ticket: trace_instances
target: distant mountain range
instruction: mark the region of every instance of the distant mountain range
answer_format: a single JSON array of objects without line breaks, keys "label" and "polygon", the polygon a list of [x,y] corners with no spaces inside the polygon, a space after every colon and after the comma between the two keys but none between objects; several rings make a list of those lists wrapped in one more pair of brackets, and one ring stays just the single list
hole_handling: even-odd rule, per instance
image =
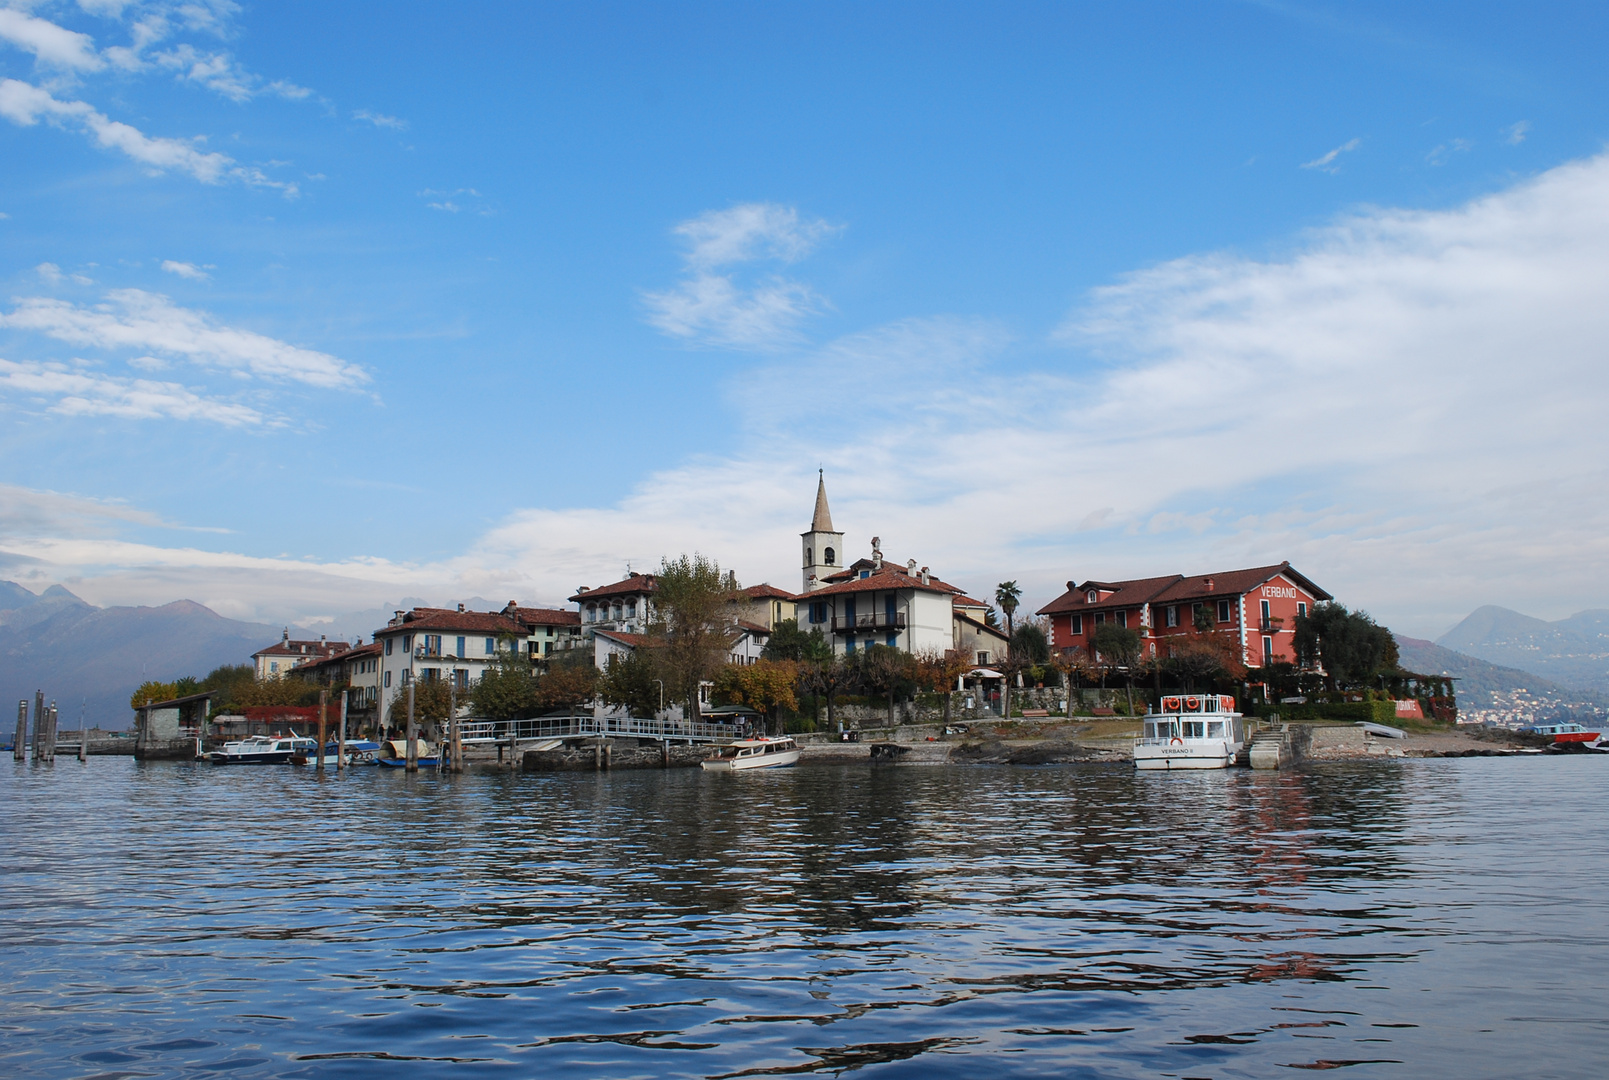
[{"label": "distant mountain range", "polygon": [[1523,691],[1534,698],[1593,703],[1599,697],[1594,691],[1580,691],[1565,687],[1525,670],[1499,665],[1446,648],[1430,641],[1394,634],[1398,646],[1401,665],[1408,670],[1428,674],[1444,674],[1456,678],[1456,694],[1462,707],[1486,707],[1491,705],[1495,694]]},{"label": "distant mountain range", "polygon": [[1497,606],[1480,607],[1435,642],[1442,647],[1496,664],[1533,673],[1567,688],[1609,694],[1609,610],[1587,610],[1552,623]]},{"label": "distant mountain range", "polygon": [[220,665],[250,662],[251,654],[280,638],[279,628],[227,619],[201,605],[183,599],[160,607],[94,607],[58,585],[38,595],[10,581],[0,581],[0,727],[9,739],[15,720],[15,704],[20,698],[32,702],[36,689],[58,703],[62,729],[77,729],[82,715],[89,725],[115,730],[128,728],[133,717],[128,702],[134,690],[146,679],[169,681],[185,675],[203,676]]}]

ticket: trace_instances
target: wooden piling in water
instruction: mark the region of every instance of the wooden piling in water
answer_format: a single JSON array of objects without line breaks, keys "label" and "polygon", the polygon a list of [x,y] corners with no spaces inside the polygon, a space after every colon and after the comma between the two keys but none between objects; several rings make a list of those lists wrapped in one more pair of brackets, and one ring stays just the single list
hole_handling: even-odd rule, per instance
[{"label": "wooden piling in water", "polygon": [[347,737],[348,703],[348,690],[343,690],[341,695],[338,728],[338,747],[336,771],[338,775],[342,775],[345,768],[345,761]]},{"label": "wooden piling in water", "polygon": [[46,721],[45,714],[45,704],[42,690],[37,690],[34,704],[33,723],[33,759],[36,763],[42,759],[43,743],[42,738]]},{"label": "wooden piling in water", "polygon": [[411,677],[408,684],[407,705],[407,717],[405,767],[405,772],[418,772],[418,766],[417,727],[415,717],[415,683]]},{"label": "wooden piling in water", "polygon": [[450,754],[449,771],[455,773],[462,773],[462,738],[456,703],[456,669],[452,674],[452,681],[449,685],[449,750]]},{"label": "wooden piling in water", "polygon": [[317,738],[318,742],[316,753],[316,771],[321,772],[325,769],[324,759],[327,734],[327,716],[328,690],[320,690],[319,697],[318,730]]},{"label": "wooden piling in water", "polygon": [[79,739],[78,758],[81,763],[87,762],[88,731],[86,717],[86,707],[82,704],[79,729]]},{"label": "wooden piling in water", "polygon": [[46,712],[45,761],[54,762],[56,754],[57,733],[58,725],[58,712],[56,702],[52,701],[49,705]]},{"label": "wooden piling in water", "polygon": [[14,761],[22,761],[26,759],[26,746],[28,706],[26,699],[20,699],[19,704],[15,737],[13,747],[13,755]]}]

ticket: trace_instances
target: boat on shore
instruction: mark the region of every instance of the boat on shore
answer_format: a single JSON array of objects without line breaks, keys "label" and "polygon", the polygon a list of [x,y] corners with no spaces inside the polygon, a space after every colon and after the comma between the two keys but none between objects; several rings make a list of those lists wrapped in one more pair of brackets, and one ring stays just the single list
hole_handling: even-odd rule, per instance
[{"label": "boat on shore", "polygon": [[[407,747],[408,739],[395,739],[382,742],[376,752],[375,763],[384,768],[406,768]],[[423,740],[415,740],[415,751],[417,755],[417,764],[420,769],[435,770],[440,766],[439,748]]]},{"label": "boat on shore", "polygon": [[[372,766],[377,764],[377,753],[380,749],[381,743],[365,740],[353,740],[345,743],[345,763],[347,767],[362,766]],[[323,765],[327,768],[336,768],[341,762],[341,745],[334,740],[326,744],[323,757]],[[310,752],[292,759],[294,764],[308,764],[316,766],[319,762],[318,757]]]},{"label": "boat on shore", "polygon": [[800,749],[793,738],[783,737],[765,737],[737,740],[721,748],[716,755],[701,762],[701,768],[707,771],[724,772],[745,771],[755,769],[794,766],[800,758]]},{"label": "boat on shore", "polygon": [[1235,698],[1225,695],[1181,695],[1163,697],[1160,712],[1146,714],[1144,718],[1144,735],[1134,741],[1133,757],[1138,770],[1221,769],[1233,764],[1245,741],[1243,717],[1235,710]]},{"label": "boat on shore", "polygon": [[292,736],[256,736],[226,743],[222,749],[211,751],[207,759],[214,764],[274,764],[289,763],[298,756],[305,757],[316,753],[318,744],[315,738],[296,736],[293,732]]},{"label": "boat on shore", "polygon": [[1584,744],[1596,749],[1601,742],[1601,732],[1591,730],[1578,723],[1564,722],[1565,723],[1533,724],[1520,730],[1540,735],[1551,736],[1555,746],[1571,746],[1575,744]]}]

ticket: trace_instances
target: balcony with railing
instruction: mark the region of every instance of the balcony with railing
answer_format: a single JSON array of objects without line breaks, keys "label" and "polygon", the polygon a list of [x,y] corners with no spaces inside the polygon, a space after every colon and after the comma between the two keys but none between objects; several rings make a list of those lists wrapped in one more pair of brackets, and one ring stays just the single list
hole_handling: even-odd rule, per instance
[{"label": "balcony with railing", "polygon": [[903,630],[906,626],[906,614],[902,612],[893,612],[881,611],[877,612],[858,613],[854,615],[835,615],[832,619],[832,629],[834,633],[842,633],[873,632],[881,630]]}]

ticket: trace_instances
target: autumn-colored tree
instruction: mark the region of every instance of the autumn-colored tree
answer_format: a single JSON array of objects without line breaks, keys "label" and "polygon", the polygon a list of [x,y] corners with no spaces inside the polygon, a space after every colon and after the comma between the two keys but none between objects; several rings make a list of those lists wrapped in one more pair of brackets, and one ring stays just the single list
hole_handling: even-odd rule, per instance
[{"label": "autumn-colored tree", "polygon": [[1096,629],[1095,638],[1096,658],[1103,670],[1124,676],[1126,685],[1129,715],[1134,714],[1133,693],[1133,679],[1142,656],[1143,641],[1137,631],[1111,623],[1106,623]]},{"label": "autumn-colored tree", "polygon": [[881,644],[873,644],[853,656],[853,663],[857,671],[859,683],[870,692],[886,697],[888,702],[887,711],[889,726],[896,726],[895,705],[896,697],[908,697],[915,687],[916,666],[912,657],[899,649]]},{"label": "autumn-colored tree", "polygon": [[812,694],[819,694],[825,698],[827,709],[827,722],[830,728],[835,726],[835,704],[837,695],[855,684],[858,674],[854,666],[846,662],[846,658],[829,655],[824,659],[813,659],[802,666],[804,682]]},{"label": "autumn-colored tree", "polygon": [[150,703],[168,701],[179,696],[174,684],[152,680],[148,680],[140,685],[133,693],[130,700],[131,708],[137,710]]},{"label": "autumn-colored tree", "polygon": [[965,655],[956,650],[928,650],[914,655],[914,672],[917,683],[924,689],[942,695],[942,719],[947,726],[951,719],[952,693],[955,689],[958,681],[972,667]]},{"label": "autumn-colored tree", "polygon": [[544,711],[563,708],[573,709],[591,702],[597,695],[599,673],[587,657],[579,661],[562,663],[551,662],[548,671],[539,679],[537,689],[537,706]]},{"label": "autumn-colored tree", "polygon": [[[414,718],[425,741],[438,741],[440,730],[449,717],[454,695],[448,679],[436,678],[432,679],[414,679]],[[405,686],[392,701],[388,715],[390,726],[400,737],[406,737],[408,710],[408,692]]]},{"label": "autumn-colored tree", "polygon": [[1205,684],[1218,679],[1242,680],[1246,674],[1237,633],[1231,630],[1216,630],[1210,612],[1203,610],[1196,613],[1190,633],[1164,638],[1167,655],[1163,662],[1165,669],[1175,676],[1186,691],[1197,689],[1197,682]]},{"label": "autumn-colored tree", "polygon": [[719,671],[714,679],[713,694],[718,703],[736,705],[756,710],[768,719],[768,730],[781,735],[781,710],[797,710],[798,704],[795,689],[799,675],[798,665],[790,661],[771,661],[763,659],[753,664],[728,664]]}]

